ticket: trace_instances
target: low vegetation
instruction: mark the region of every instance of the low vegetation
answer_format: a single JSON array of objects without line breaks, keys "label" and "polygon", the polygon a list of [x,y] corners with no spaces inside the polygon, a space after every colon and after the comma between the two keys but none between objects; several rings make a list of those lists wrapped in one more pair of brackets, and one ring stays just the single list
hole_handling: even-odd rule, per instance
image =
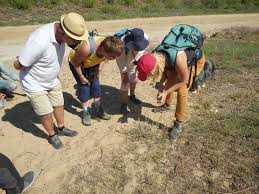
[{"label": "low vegetation", "polygon": [[259,0],[159,0],[84,0],[40,0],[42,1],[34,0],[0,0],[0,25],[14,25],[33,24],[44,23],[56,20],[65,12],[69,12],[74,11],[79,12],[88,20],[97,20],[114,19],[127,18],[159,16],[189,15],[198,14],[236,13],[251,12],[259,12]]}]

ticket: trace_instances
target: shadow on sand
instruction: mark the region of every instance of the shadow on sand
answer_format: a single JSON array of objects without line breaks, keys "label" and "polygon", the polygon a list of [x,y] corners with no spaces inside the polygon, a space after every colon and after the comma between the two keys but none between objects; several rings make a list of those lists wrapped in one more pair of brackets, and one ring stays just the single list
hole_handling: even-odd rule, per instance
[{"label": "shadow on sand", "polygon": [[4,116],[2,118],[3,121],[7,121],[17,128],[22,130],[25,132],[30,133],[37,137],[45,139],[49,138],[47,137],[49,136],[45,133],[35,125],[40,123],[38,118],[34,111],[29,101],[28,101],[17,104],[11,109],[6,109],[5,112]]},{"label": "shadow on sand", "polygon": [[[108,114],[113,115],[121,115],[120,110],[120,105],[119,92],[120,90],[112,86],[102,85],[101,86],[101,100],[102,105]],[[129,103],[129,105],[130,113],[126,115],[122,115],[118,120],[118,122],[123,123],[127,123],[129,118],[132,118],[137,121],[142,121],[147,123],[150,124],[158,126],[160,128],[166,128],[166,126],[161,123],[154,121],[151,119],[142,114],[142,107],[154,108],[155,106],[151,104],[143,101],[141,105],[135,105],[131,103]],[[65,110],[80,117],[81,116],[81,112],[77,111],[76,107],[80,108],[81,107],[80,102],[76,99],[70,94],[66,92],[64,92],[65,106]]]}]

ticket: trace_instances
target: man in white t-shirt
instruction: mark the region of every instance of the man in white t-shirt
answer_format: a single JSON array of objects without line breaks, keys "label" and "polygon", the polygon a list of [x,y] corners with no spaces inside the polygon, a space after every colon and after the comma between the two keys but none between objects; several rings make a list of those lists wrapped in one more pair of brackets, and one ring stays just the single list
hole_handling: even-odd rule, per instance
[{"label": "man in white t-shirt", "polygon": [[[57,135],[71,136],[70,137],[77,135],[77,132],[67,128],[64,125],[64,102],[61,83],[58,78],[58,76],[62,62],[65,50],[65,42],[69,45],[75,45],[86,39],[88,37],[88,33],[84,18],[80,15],[76,13],[69,13],[61,16],[60,22],[49,23],[41,27],[32,33],[30,35],[25,45],[16,61],[14,63],[14,67],[20,71],[20,78],[21,84],[33,107],[35,112],[40,118],[41,123],[48,133],[49,137],[48,141],[56,150],[64,146]],[[57,123],[58,130],[55,131],[52,116],[53,114]]]}]

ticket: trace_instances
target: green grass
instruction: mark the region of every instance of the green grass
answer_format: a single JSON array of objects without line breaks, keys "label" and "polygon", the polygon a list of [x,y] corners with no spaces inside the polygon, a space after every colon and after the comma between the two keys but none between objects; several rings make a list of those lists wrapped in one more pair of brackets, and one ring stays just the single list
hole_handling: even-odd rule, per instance
[{"label": "green grass", "polygon": [[253,69],[258,67],[259,43],[258,44],[259,36],[259,32],[256,32],[256,33],[252,35],[251,40],[245,41],[239,40],[235,40],[235,37],[231,37],[234,39],[220,39],[212,40],[206,45],[204,47],[208,56],[212,56],[213,60],[217,62],[218,66],[218,68],[226,68],[238,71],[239,70],[243,68],[249,68]]},{"label": "green grass", "polygon": [[[139,1],[135,0],[104,0],[100,1],[96,0],[46,0],[39,1],[35,0],[0,0],[0,10],[3,16],[0,21],[0,26],[9,25],[16,25],[33,24],[44,23],[44,21],[49,21],[58,20],[63,13],[68,11],[74,11],[79,12],[88,20],[95,20],[128,18],[143,17],[171,16],[178,15],[214,14],[227,13],[240,13],[259,12],[259,5],[258,0],[233,0],[235,1],[227,0],[149,0],[143,0]],[[34,14],[39,12],[42,14]]]}]

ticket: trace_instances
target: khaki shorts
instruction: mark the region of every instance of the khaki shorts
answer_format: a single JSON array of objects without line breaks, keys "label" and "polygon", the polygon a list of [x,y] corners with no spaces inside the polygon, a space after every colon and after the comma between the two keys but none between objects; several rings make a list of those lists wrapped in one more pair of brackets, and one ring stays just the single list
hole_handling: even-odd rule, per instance
[{"label": "khaki shorts", "polygon": [[27,96],[28,96],[32,106],[36,114],[40,116],[48,114],[53,112],[53,107],[58,106],[62,106],[64,105],[64,101],[61,83],[59,82],[53,89],[45,91],[35,92],[25,92]]}]

